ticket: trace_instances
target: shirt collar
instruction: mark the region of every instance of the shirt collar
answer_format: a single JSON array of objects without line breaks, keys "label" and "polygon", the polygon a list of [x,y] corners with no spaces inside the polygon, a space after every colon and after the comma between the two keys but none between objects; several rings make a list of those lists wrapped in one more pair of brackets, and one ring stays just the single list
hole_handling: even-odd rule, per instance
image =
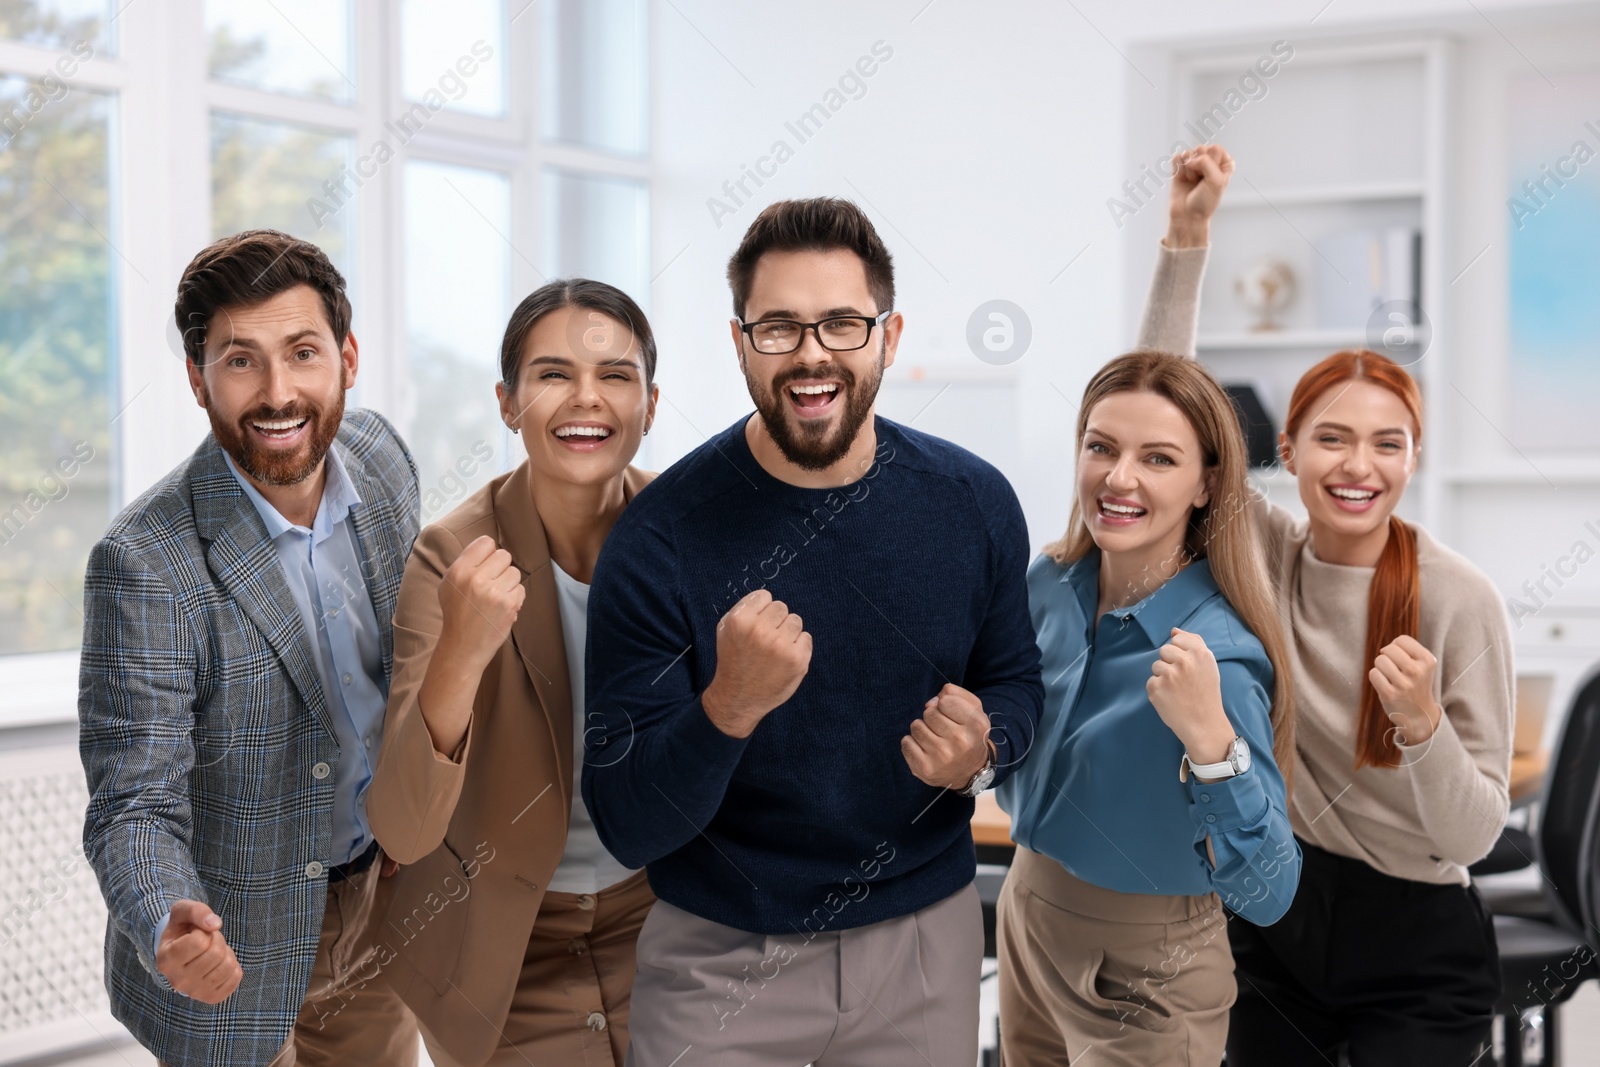
[{"label": "shirt collar", "polygon": [[224,452],[228,468],[261,517],[271,541],[290,531],[311,532],[318,543],[362,501],[342,461],[337,447],[330,447],[326,454],[326,481],[316,517],[311,530],[290,522],[269,502],[241,472],[230,455]]},{"label": "shirt collar", "polygon": [[[1143,599],[1130,606],[1107,612],[1120,618],[1133,617],[1138,621],[1154,648],[1168,643],[1172,629],[1187,620],[1201,604],[1220,591],[1211,572],[1208,559],[1202,558],[1192,562]],[[1093,616],[1098,603],[1099,548],[1092,549],[1070,567],[1060,580],[1071,584],[1089,621],[1091,632],[1098,620]]]}]

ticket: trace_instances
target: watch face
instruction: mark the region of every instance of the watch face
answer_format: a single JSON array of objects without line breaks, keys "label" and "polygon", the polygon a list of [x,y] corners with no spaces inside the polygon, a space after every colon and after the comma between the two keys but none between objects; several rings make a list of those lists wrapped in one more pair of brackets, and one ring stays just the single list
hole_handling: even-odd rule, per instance
[{"label": "watch face", "polygon": [[1229,762],[1235,765],[1238,773],[1243,773],[1251,767],[1251,755],[1248,745],[1242,737],[1236,737],[1229,750]]}]

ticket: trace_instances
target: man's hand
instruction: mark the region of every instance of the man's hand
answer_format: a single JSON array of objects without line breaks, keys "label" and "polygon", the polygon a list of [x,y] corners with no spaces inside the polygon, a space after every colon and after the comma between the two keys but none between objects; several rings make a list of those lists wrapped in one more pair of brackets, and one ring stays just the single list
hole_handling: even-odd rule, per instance
[{"label": "man's hand", "polygon": [[902,752],[913,774],[924,783],[937,787],[959,790],[966,788],[973,778],[986,764],[990,754],[988,741],[990,723],[978,697],[961,687],[948,683],[925,704],[923,717],[911,723],[908,736],[902,737]]},{"label": "man's hand", "polygon": [[1216,144],[1203,144],[1185,152],[1175,154],[1172,159],[1172,177],[1169,196],[1169,230],[1164,242],[1170,248],[1203,247],[1209,243],[1209,225],[1234,170],[1234,162],[1227,150]]},{"label": "man's hand", "polygon": [[475,674],[482,674],[506,639],[526,597],[521,572],[512,564],[510,553],[498,548],[491,537],[483,535],[471,542],[445,572],[438,588],[438,596],[443,616],[440,644],[453,650]]},{"label": "man's hand", "polygon": [[1433,698],[1433,682],[1437,664],[1435,656],[1412,636],[1402,635],[1381,649],[1368,676],[1379,697],[1381,704],[1396,728],[1394,739],[1399,745],[1413,746],[1426,742],[1437,728],[1443,712]]},{"label": "man's hand", "polygon": [[207,1004],[219,1004],[235,991],[242,978],[242,970],[221,932],[222,921],[206,904],[185,898],[174,903],[156,954],[157,967],[178,992]]},{"label": "man's hand", "polygon": [[713,680],[702,695],[702,704],[708,717],[723,733],[736,737],[747,737],[762,719],[792,696],[809,670],[813,642],[799,615],[791,613],[765,589],[758,589],[744,597],[725,614],[717,626],[717,667]]},{"label": "man's hand", "polygon": [[1219,670],[1214,656],[1200,635],[1173,627],[1168,643],[1161,647],[1146,685],[1148,697],[1161,719],[1183,743],[1191,762],[1206,764],[1221,762],[1236,734],[1223,708]]}]

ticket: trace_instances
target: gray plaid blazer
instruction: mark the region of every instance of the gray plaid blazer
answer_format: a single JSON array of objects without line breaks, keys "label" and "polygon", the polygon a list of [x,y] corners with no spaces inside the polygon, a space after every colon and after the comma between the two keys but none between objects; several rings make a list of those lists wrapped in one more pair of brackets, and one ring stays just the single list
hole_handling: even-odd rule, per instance
[{"label": "gray plaid blazer", "polygon": [[[79,694],[80,748],[90,794],[83,841],[109,910],[105,950],[106,982],[114,1015],[164,1063],[177,1067],[267,1064],[288,1037],[303,1001],[321,930],[326,892],[335,775],[318,780],[311,769],[320,760],[337,767],[339,749],[314,664],[310,641],[263,523],[229,470],[220,447],[210,435],[191,458],[122,511],[89,556]],[[405,562],[420,525],[417,468],[394,428],[373,411],[348,411],[334,442],[363,502],[351,514],[364,576],[380,628],[385,676],[392,663],[392,617]],[[223,932],[244,971],[240,987],[215,1007],[178,995],[155,967],[152,942],[157,923],[180,897],[204,901],[223,919]]]}]

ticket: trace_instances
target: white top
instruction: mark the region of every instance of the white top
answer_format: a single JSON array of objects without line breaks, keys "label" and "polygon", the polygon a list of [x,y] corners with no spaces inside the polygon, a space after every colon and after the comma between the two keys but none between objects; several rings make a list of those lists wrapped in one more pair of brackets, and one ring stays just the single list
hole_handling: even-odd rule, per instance
[{"label": "white top", "polygon": [[592,894],[627,879],[635,871],[617,862],[601,843],[582,798],[581,787],[584,753],[584,737],[586,617],[590,586],[574,579],[552,561],[569,674],[574,720],[573,738],[574,752],[571,810],[567,840],[562,857],[547,887],[550,892]]}]

